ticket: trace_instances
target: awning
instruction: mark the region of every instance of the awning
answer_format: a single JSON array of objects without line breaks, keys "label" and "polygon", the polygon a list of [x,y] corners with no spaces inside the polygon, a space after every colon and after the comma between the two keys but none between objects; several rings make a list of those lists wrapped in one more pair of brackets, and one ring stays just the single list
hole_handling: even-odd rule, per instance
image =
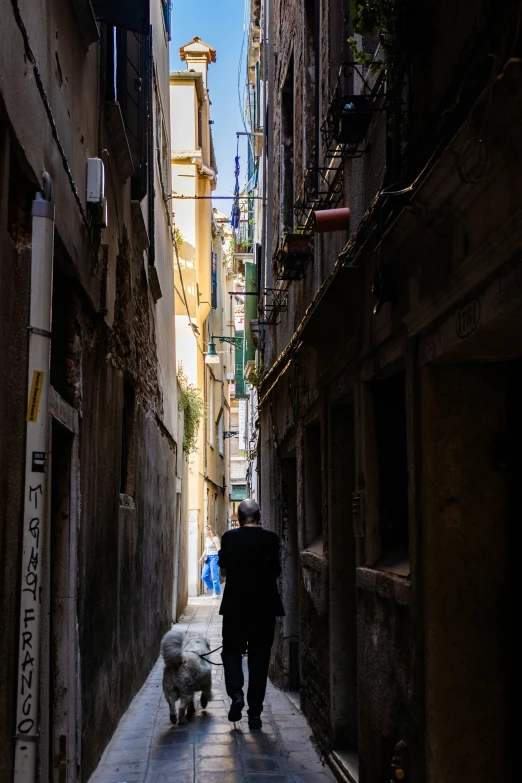
[{"label": "awning", "polygon": [[150,0],[92,0],[92,5],[96,18],[114,26],[148,36],[150,28]]}]

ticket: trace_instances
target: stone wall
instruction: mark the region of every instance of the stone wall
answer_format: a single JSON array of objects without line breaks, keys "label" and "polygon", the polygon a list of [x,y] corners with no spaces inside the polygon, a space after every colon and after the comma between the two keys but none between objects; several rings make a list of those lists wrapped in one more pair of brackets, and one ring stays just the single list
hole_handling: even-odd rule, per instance
[{"label": "stone wall", "polygon": [[[280,687],[291,688],[289,638],[298,638],[301,704],[324,751],[358,755],[361,783],[388,779],[398,753],[407,779],[485,779],[495,753],[506,776],[508,751],[510,587],[514,572],[506,550],[520,506],[510,478],[520,467],[520,405],[511,403],[519,388],[522,335],[515,313],[520,304],[520,198],[517,190],[521,151],[512,134],[520,119],[519,94],[522,70],[511,54],[520,49],[517,5],[509,2],[498,9],[472,1],[461,4],[449,26],[446,7],[423,4],[409,16],[411,61],[404,76],[404,146],[398,153],[391,140],[385,111],[372,121],[370,142],[360,156],[337,159],[343,178],[342,205],[351,208],[350,230],[313,236],[313,258],[302,279],[279,282],[288,292],[288,307],[277,326],[266,329],[263,359],[267,368],[260,385],[261,505],[282,540],[282,592],[288,614],[278,625],[271,672]],[[269,237],[265,281],[270,286],[276,279],[271,257],[281,236],[281,170],[288,134],[284,121],[293,84],[294,194],[302,181],[313,107],[307,20],[320,9],[319,117],[324,118],[332,88],[339,55],[340,5],[334,1],[315,3],[275,1],[270,44],[276,54],[269,66]],[[306,434],[314,425],[320,428],[310,457]],[[487,624],[493,636],[481,646],[477,639]],[[485,666],[498,673],[482,688]],[[483,544],[489,536],[492,550],[487,564]],[[328,164],[319,138],[319,165]],[[484,703],[491,703],[491,721],[482,714]],[[490,740],[477,739],[487,724]],[[382,187],[393,191],[393,196],[378,195]]]}]

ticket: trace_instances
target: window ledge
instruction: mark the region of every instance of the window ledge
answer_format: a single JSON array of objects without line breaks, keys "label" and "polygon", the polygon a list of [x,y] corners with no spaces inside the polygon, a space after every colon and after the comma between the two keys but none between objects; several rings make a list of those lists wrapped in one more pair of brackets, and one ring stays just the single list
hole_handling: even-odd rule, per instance
[{"label": "window ledge", "polygon": [[328,567],[328,562],[324,554],[316,552],[307,549],[300,552],[300,557],[301,565],[304,567],[314,571],[321,572],[326,571]]},{"label": "window ledge", "polygon": [[393,600],[400,604],[409,606],[411,603],[411,581],[397,575],[372,568],[361,567],[356,569],[356,584],[358,588],[374,593],[378,594],[381,598]]},{"label": "window ledge", "polygon": [[135,509],[135,503],[133,497],[126,494],[120,493],[119,498],[119,502],[120,508]]},{"label": "window ledge", "polygon": [[114,155],[117,162],[121,177],[124,183],[134,172],[134,169],[126,131],[119,103],[118,101],[106,101],[106,109],[107,123],[111,136]]},{"label": "window ledge", "polygon": [[133,225],[138,238],[139,244],[142,252],[149,247],[149,239],[147,229],[142,211],[141,204],[138,200],[131,200],[131,213],[133,221]]},{"label": "window ledge", "polygon": [[359,783],[359,760],[357,752],[343,751],[339,751],[333,750],[328,759],[333,770],[338,773],[340,778],[348,783]]}]

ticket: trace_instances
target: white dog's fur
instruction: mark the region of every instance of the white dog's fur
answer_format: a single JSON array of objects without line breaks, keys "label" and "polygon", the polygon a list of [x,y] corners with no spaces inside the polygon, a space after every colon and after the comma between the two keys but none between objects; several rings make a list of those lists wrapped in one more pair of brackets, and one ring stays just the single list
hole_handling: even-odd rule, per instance
[{"label": "white dog's fur", "polygon": [[163,690],[170,709],[170,719],[173,724],[177,722],[176,703],[180,699],[179,718],[179,724],[187,723],[195,714],[194,697],[195,692],[201,691],[201,706],[204,710],[212,698],[211,685],[211,665],[206,659],[199,657],[210,652],[209,641],[202,635],[184,637],[182,632],[174,628],[166,633],[161,642],[161,653],[164,659],[165,665],[163,677]]}]

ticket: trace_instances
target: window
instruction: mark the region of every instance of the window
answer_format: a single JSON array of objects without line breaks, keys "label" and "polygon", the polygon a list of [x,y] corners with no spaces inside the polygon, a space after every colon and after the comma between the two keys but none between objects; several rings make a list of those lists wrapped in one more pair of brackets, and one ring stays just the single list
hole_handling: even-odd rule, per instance
[{"label": "window", "polygon": [[211,252],[211,306],[213,309],[217,309],[217,256],[215,252]]},{"label": "window", "polygon": [[132,32],[114,27],[107,27],[107,38],[106,100],[119,102],[131,155],[134,171],[131,181],[131,198],[141,201],[147,193],[147,141],[148,105],[151,98],[151,89],[150,54],[151,38]]},{"label": "window", "polygon": [[214,401],[214,389],[213,378],[211,374],[209,376],[209,420],[208,424],[209,430],[209,443],[212,448],[214,448],[215,442],[215,432],[214,434],[215,426]]},{"label": "window", "polygon": [[285,231],[293,232],[294,223],[294,93],[294,59],[292,54],[288,67],[286,78],[283,86],[281,106],[282,115],[281,132],[280,183],[280,203],[281,233]]},{"label": "window", "polygon": [[319,109],[319,91],[317,90],[319,61],[317,49],[317,0],[305,0],[304,7],[304,59],[305,63],[304,74],[304,105],[305,121],[303,125],[303,168],[317,166],[317,120]]},{"label": "window", "polygon": [[224,457],[224,412],[222,409],[218,424],[218,442],[219,454]]},{"label": "window", "polygon": [[130,379],[125,378],[123,392],[122,431],[121,463],[120,478],[120,494],[134,497],[134,472],[135,450],[135,392],[134,387]]},{"label": "window", "polygon": [[394,561],[408,555],[408,486],[406,424],[405,374],[403,370],[383,379],[374,381],[372,387],[379,481],[380,513],[380,534],[383,566],[392,557]]},{"label": "window", "polygon": [[170,157],[170,144],[165,121],[155,73],[154,78],[155,103],[156,109],[156,155],[160,177],[161,187],[165,199],[169,193],[169,179]]},{"label": "window", "polygon": [[[342,63],[353,60],[353,55],[350,50],[348,43],[348,39],[351,34],[349,26],[349,5],[342,0],[331,0],[329,7],[329,82],[330,96],[336,85]],[[354,86],[343,84],[344,88],[349,88]],[[354,78],[350,72],[349,79]]]},{"label": "window", "polygon": [[171,38],[171,24],[172,4],[171,0],[162,0],[164,21],[168,39],[170,42]]},{"label": "window", "polygon": [[322,491],[321,468],[321,425],[317,422],[306,427],[305,432],[305,518],[304,544],[305,548],[312,548],[322,552]]}]

